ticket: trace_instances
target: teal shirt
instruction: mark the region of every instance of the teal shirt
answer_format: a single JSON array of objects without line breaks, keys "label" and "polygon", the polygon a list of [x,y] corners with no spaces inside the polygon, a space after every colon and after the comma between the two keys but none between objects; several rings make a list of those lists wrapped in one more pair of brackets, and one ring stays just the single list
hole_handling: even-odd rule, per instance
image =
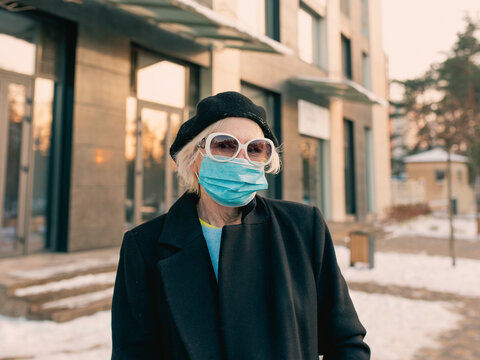
[{"label": "teal shirt", "polygon": [[202,230],[208,249],[210,257],[215,274],[217,280],[218,282],[218,272],[219,256],[221,241],[222,232],[222,228],[218,228],[211,225],[200,219],[199,219],[201,224]]}]

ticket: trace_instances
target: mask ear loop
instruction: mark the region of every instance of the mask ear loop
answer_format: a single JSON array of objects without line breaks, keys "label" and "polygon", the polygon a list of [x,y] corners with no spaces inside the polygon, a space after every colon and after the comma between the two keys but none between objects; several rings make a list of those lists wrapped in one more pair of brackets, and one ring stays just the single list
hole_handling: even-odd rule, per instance
[{"label": "mask ear loop", "polygon": [[[200,155],[200,156],[204,157],[207,155],[203,153],[198,149],[200,148],[204,148],[204,146],[202,147],[203,146],[199,144],[197,150],[197,151]],[[200,180],[199,177],[199,173],[198,175],[197,171],[194,171],[195,176],[196,176],[198,181]],[[204,140],[203,138],[202,141]]]}]

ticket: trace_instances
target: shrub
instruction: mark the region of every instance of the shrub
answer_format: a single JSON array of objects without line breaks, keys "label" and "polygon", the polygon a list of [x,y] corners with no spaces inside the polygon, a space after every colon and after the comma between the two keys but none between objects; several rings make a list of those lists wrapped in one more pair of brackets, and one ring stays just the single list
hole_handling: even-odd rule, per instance
[{"label": "shrub", "polygon": [[428,204],[423,203],[419,204],[408,204],[392,206],[389,211],[389,219],[399,221],[405,221],[418,216],[423,215],[430,214],[431,210]]}]

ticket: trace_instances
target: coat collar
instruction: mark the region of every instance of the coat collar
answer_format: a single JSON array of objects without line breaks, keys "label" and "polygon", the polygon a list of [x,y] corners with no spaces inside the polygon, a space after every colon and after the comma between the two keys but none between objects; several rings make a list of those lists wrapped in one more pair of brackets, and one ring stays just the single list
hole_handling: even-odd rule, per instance
[{"label": "coat collar", "polygon": [[[167,218],[165,223],[165,227],[159,239],[159,242],[179,248],[186,246],[191,242],[199,238],[203,238],[203,234],[198,219],[198,214],[196,209],[196,205],[199,199],[197,195],[192,193],[186,192],[174,203],[167,214]],[[242,215],[242,225],[251,225],[265,222],[268,218],[268,212],[266,208],[262,197],[257,195],[252,201],[244,207]]]},{"label": "coat collar", "polygon": [[[163,229],[158,240],[161,246],[168,246],[177,249],[173,254],[157,262],[157,268],[161,277],[166,299],[176,326],[188,353],[192,360],[201,359],[222,360],[223,355],[220,326],[218,288],[206,243],[203,236],[196,209],[198,197],[191,193],[185,193],[171,208],[167,215]],[[267,214],[263,199],[257,198],[245,206],[241,225],[234,225],[239,227],[266,222]]]}]

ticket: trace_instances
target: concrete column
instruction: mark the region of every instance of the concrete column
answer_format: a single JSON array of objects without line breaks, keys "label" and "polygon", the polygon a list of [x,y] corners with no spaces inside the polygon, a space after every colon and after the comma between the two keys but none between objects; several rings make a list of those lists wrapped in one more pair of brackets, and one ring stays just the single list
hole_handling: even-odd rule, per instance
[{"label": "concrete column", "polygon": [[[331,220],[336,221],[345,221],[345,214],[346,210],[345,205],[345,189],[344,166],[344,146],[343,101],[332,99],[330,103],[331,129],[331,138],[330,142],[331,150],[331,164],[332,216]],[[328,45],[328,76],[333,79],[342,79],[342,70],[341,47],[340,35],[341,29],[341,17],[339,0],[329,0],[327,6],[327,23]]]},{"label": "concrete column", "polygon": [[332,198],[332,221],[346,221],[345,190],[345,179],[344,144],[344,132],[343,109],[343,103],[338,100],[332,100],[330,104],[331,124],[331,138],[330,142],[331,146],[331,152]]},{"label": "concrete column", "polygon": [[[391,184],[390,180],[391,174],[389,132],[389,119],[388,108],[377,105],[372,107],[374,155],[375,187],[376,212],[379,219],[383,218],[387,215],[387,211],[391,205]],[[382,98],[387,99],[387,84],[386,61],[382,46],[381,19],[381,0],[370,0],[369,12],[370,24],[370,43],[371,55],[372,77],[372,89],[374,93]]]},{"label": "concrete column", "polygon": [[103,29],[80,25],[79,29],[76,64],[73,130],[72,179],[70,192],[69,251],[106,247],[121,244],[125,213],[124,205],[126,180],[125,171],[125,119],[126,99],[129,93],[130,55],[130,47],[128,39],[109,33]]},{"label": "concrete column", "polygon": [[[211,93],[212,95],[220,92],[233,90],[234,91],[240,91],[240,54],[239,50],[220,48],[213,48],[211,56]],[[220,0],[212,0],[212,9],[221,15],[231,20],[236,21],[237,19],[237,5],[236,1]]]}]

